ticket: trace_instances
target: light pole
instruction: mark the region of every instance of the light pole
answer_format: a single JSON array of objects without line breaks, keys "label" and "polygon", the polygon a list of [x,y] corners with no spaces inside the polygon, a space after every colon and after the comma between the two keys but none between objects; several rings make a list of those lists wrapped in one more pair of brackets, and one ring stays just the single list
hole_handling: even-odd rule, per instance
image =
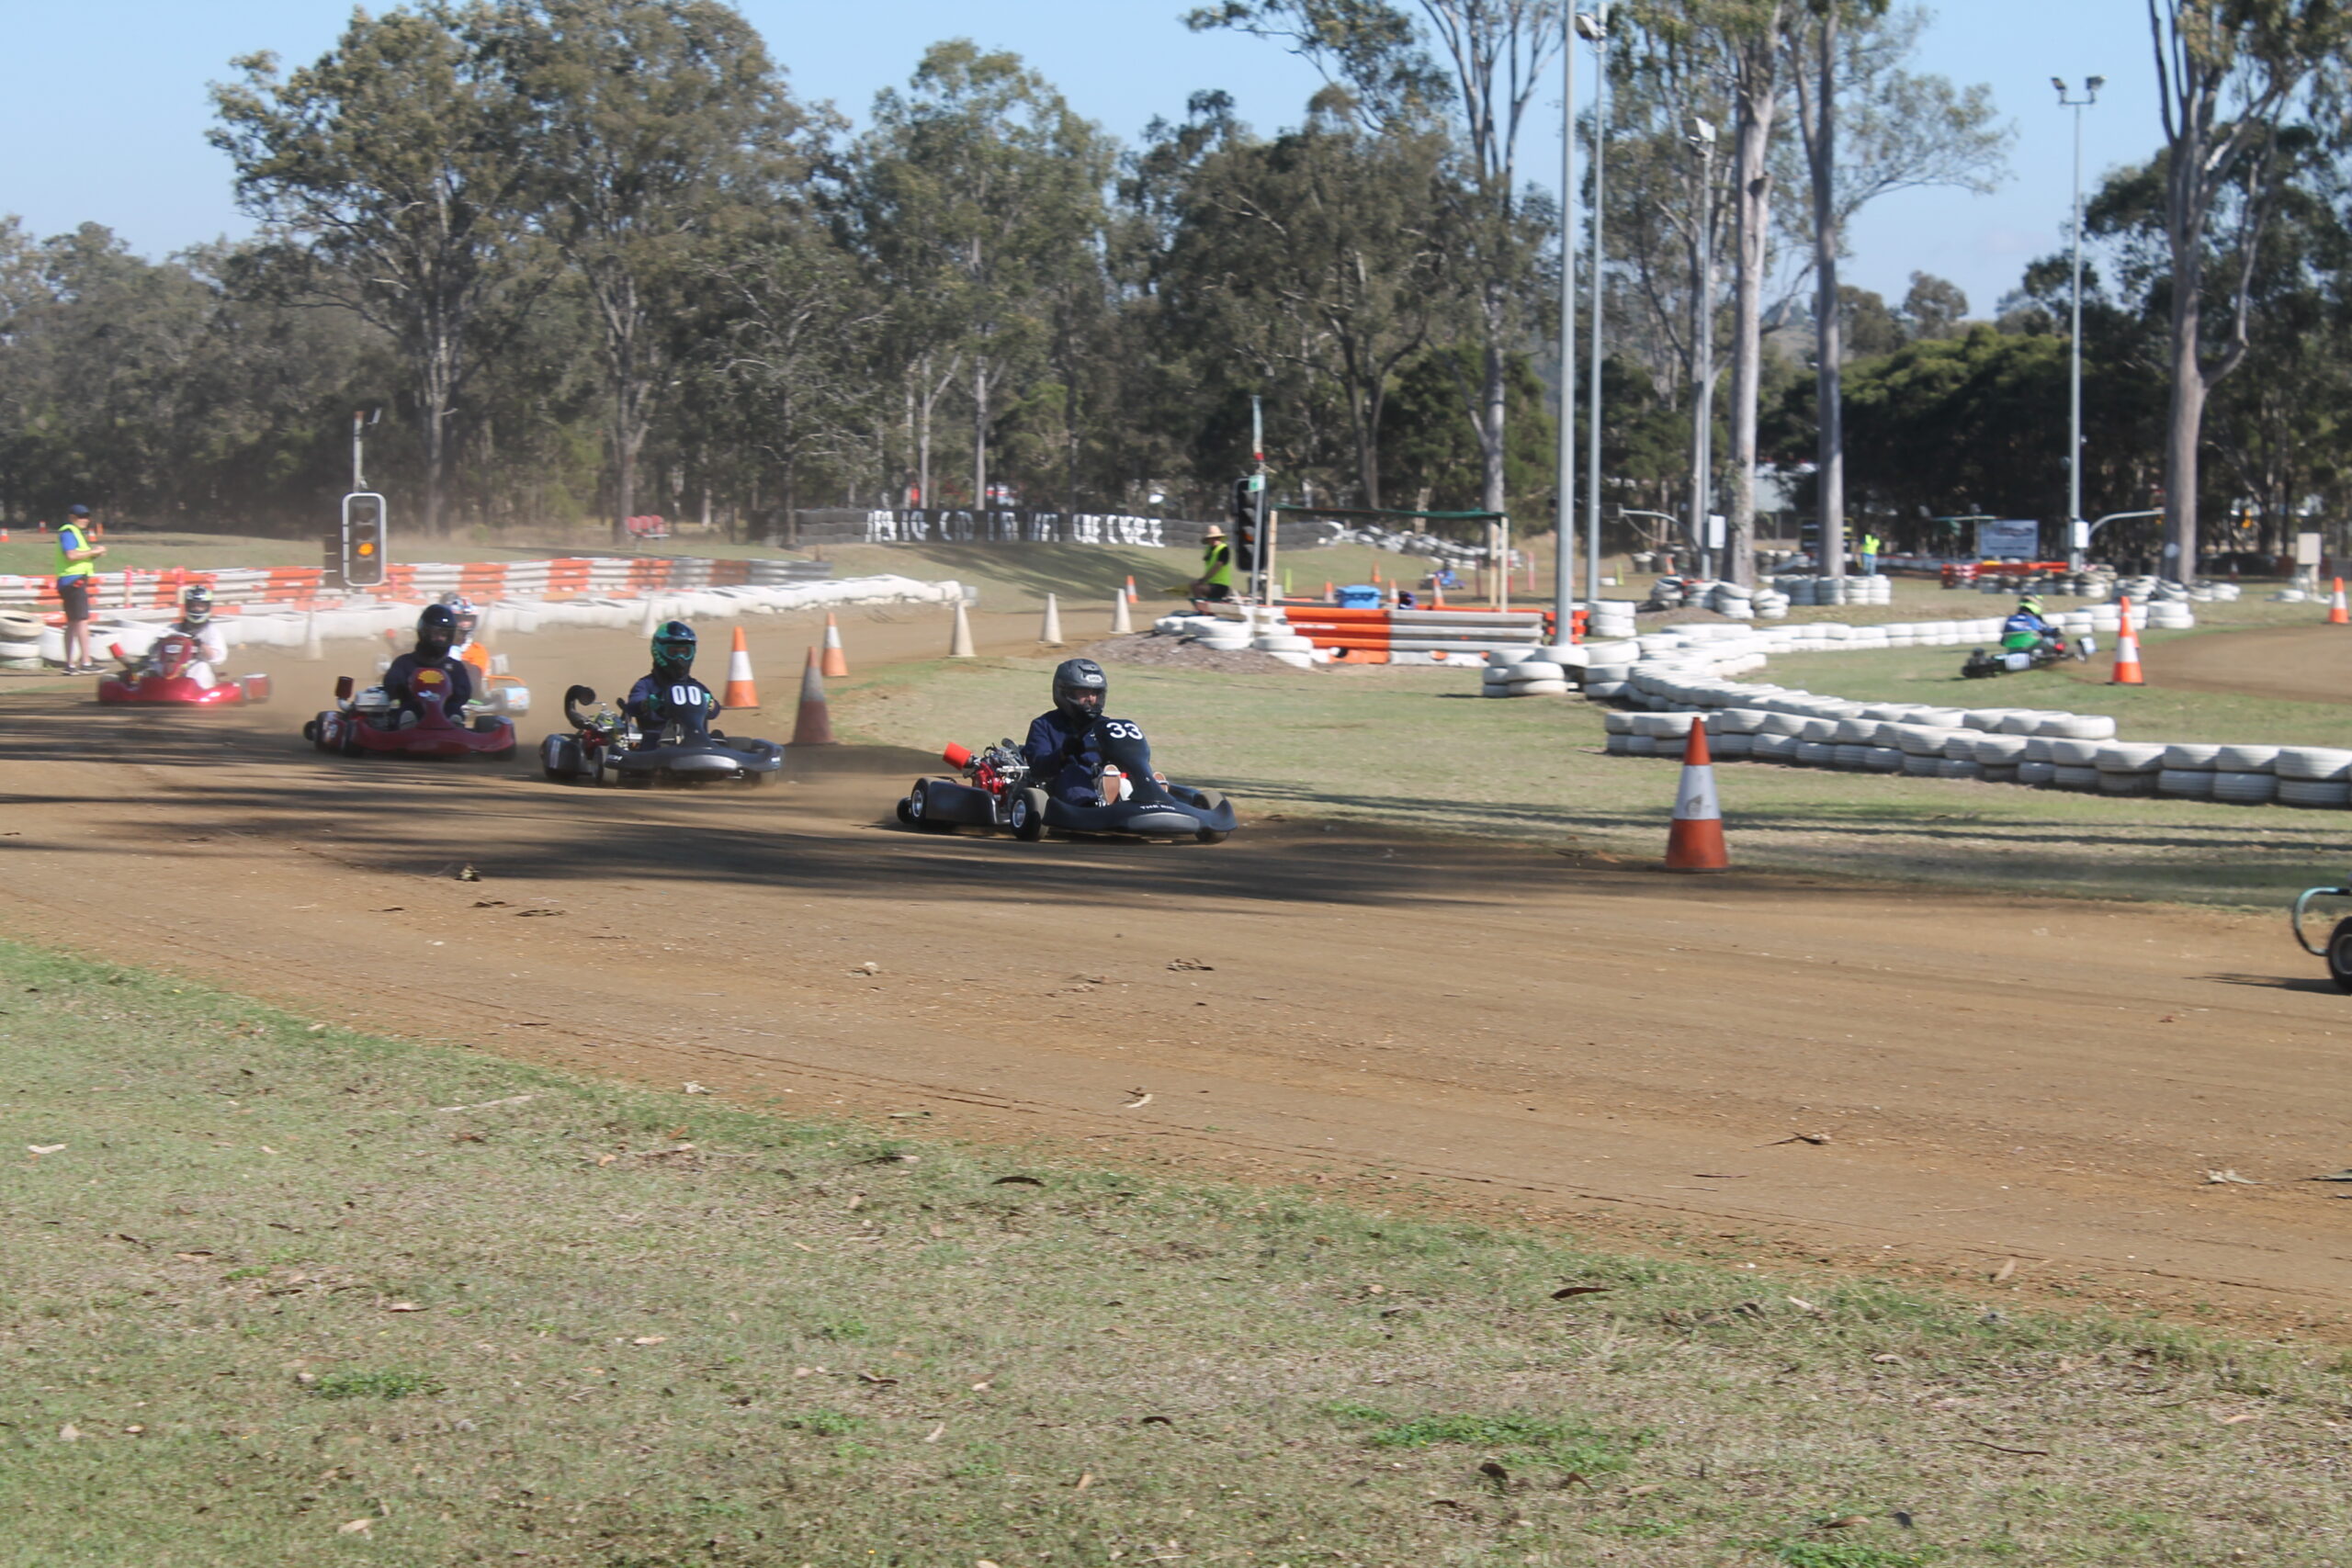
[{"label": "light pole", "polygon": [[1699,152],[1702,170],[1700,189],[1700,243],[1694,281],[1694,333],[1696,347],[1694,368],[1690,539],[1703,577],[1713,575],[1708,530],[1712,507],[1713,294],[1714,276],[1713,244],[1713,164],[1717,131],[1711,122],[1695,115],[1690,121],[1689,141]]},{"label": "light pole", "polygon": [[2080,467],[2083,446],[2082,424],[2082,152],[2083,109],[2095,104],[2105,78],[2092,75],[2085,80],[2083,97],[2075,96],[2064,78],[2052,78],[2062,107],[2074,109],[2074,188],[2072,210],[2072,310],[2070,389],[2070,442],[2066,466],[2069,488],[2068,516],[2071,569],[2079,572],[2084,563],[2084,551],[2073,545],[2082,519],[2082,487]]},{"label": "light pole", "polygon": [[1574,522],[1574,421],[1576,405],[1574,232],[1573,215],[1576,193],[1574,151],[1576,107],[1575,51],[1573,40],[1563,39],[1563,143],[1559,213],[1561,243],[1559,304],[1560,412],[1557,434],[1555,567],[1555,637],[1560,645],[1572,641],[1577,592],[1577,571]]},{"label": "light pole", "polygon": [[1613,0],[1602,0],[1594,12],[1577,13],[1574,19],[1575,32],[1594,46],[1596,65],[1590,270],[1589,372],[1588,378],[1589,420],[1587,474],[1586,582],[1588,594],[1598,602],[1601,579],[1601,461],[1603,329],[1605,320],[1603,226],[1609,26],[1615,7]]}]

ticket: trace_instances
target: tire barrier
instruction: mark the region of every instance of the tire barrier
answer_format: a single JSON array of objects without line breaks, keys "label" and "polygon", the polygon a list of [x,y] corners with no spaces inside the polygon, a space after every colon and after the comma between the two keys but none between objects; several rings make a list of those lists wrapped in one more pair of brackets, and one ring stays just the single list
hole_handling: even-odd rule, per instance
[{"label": "tire barrier", "polygon": [[[2120,739],[2112,716],[2012,707],[1956,708],[1924,704],[1863,703],[1734,679],[1760,668],[1770,653],[1903,646],[1959,644],[1992,635],[1997,620],[1868,627],[1810,625],[1759,632],[1725,625],[1678,627],[1627,642],[1587,644],[1584,694],[1590,700],[1625,705],[1602,714],[1609,755],[1679,757],[1693,715],[1705,714],[1714,758],[2017,784],[2129,797],[2158,797],[2352,809],[2352,749]],[[2119,606],[2062,613],[2059,621],[2095,616],[2120,625]]]},{"label": "tire barrier", "polygon": [[[550,559],[481,563],[420,563],[388,566],[383,584],[363,591],[329,587],[320,568],[127,570],[98,573],[93,590],[94,609],[175,608],[185,587],[200,584],[211,588],[217,604],[228,607],[264,606],[302,609],[343,604],[356,596],[425,603],[454,592],[481,604],[503,598],[553,601],[594,597],[637,597],[654,592],[797,585],[822,581],[831,573],[829,563],[698,558],[561,558]],[[0,608],[35,607],[52,612],[61,604],[51,578],[0,574]]]},{"label": "tire barrier", "polygon": [[[557,599],[510,594],[484,602],[482,630],[509,636],[571,628],[635,629],[649,616],[729,619],[748,615],[918,604],[963,605],[968,591],[956,581],[927,582],[892,575],[862,578],[679,588],[631,597],[593,595]],[[230,647],[260,646],[302,649],[316,638],[373,638],[413,627],[420,605],[440,596],[437,592],[413,591],[405,599],[356,594],[300,607],[250,603],[231,607],[214,622]],[[96,647],[119,643],[134,656],[144,652],[175,615],[175,600],[164,606],[129,610],[108,608],[94,613],[91,634]],[[62,626],[42,624],[29,656],[18,652],[14,660],[63,662]],[[19,642],[0,640],[0,660],[10,660]],[[10,626],[28,617],[11,616]]]}]

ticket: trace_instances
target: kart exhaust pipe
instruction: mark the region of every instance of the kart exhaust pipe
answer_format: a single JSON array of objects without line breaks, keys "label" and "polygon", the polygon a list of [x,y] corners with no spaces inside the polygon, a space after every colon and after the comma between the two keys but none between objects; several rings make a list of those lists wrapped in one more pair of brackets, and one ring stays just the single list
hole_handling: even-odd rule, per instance
[{"label": "kart exhaust pipe", "polygon": [[942,758],[949,766],[960,770],[965,768],[972,761],[974,754],[967,749],[959,744],[951,743],[942,751]]}]

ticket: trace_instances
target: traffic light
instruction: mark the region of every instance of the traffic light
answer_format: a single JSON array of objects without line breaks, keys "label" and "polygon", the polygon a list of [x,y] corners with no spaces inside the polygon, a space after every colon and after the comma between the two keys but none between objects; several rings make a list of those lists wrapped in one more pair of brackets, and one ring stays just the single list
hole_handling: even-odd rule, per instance
[{"label": "traffic light", "polygon": [[1233,485],[1230,512],[1234,527],[1233,554],[1235,564],[1245,576],[1255,570],[1260,525],[1260,506],[1264,482],[1261,476],[1252,475],[1238,479]]},{"label": "traffic light", "polygon": [[354,492],[343,498],[343,578],[349,587],[373,587],[385,581],[386,556],[385,503],[382,495],[372,492]]}]

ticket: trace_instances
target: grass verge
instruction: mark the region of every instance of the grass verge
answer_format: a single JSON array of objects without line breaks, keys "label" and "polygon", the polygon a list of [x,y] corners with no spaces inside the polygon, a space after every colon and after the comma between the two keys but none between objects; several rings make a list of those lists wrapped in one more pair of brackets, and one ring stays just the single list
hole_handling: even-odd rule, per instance
[{"label": "grass verge", "polygon": [[145,974],[0,944],[0,1058],[11,1169],[0,1275],[0,1564],[199,1564],[345,1560],[401,1564],[1639,1564],[2320,1563],[2340,1549],[2352,1512],[2341,1477],[2346,1369],[2315,1351],[2226,1342],[2152,1323],[2017,1315],[1873,1285],[1773,1279],[1738,1265],[1736,1239],[1692,1238],[1690,1263],[1593,1255],[1564,1238],[1415,1220],[1315,1194],[1190,1186],[577,1081],[469,1054],[368,1039]]}]

